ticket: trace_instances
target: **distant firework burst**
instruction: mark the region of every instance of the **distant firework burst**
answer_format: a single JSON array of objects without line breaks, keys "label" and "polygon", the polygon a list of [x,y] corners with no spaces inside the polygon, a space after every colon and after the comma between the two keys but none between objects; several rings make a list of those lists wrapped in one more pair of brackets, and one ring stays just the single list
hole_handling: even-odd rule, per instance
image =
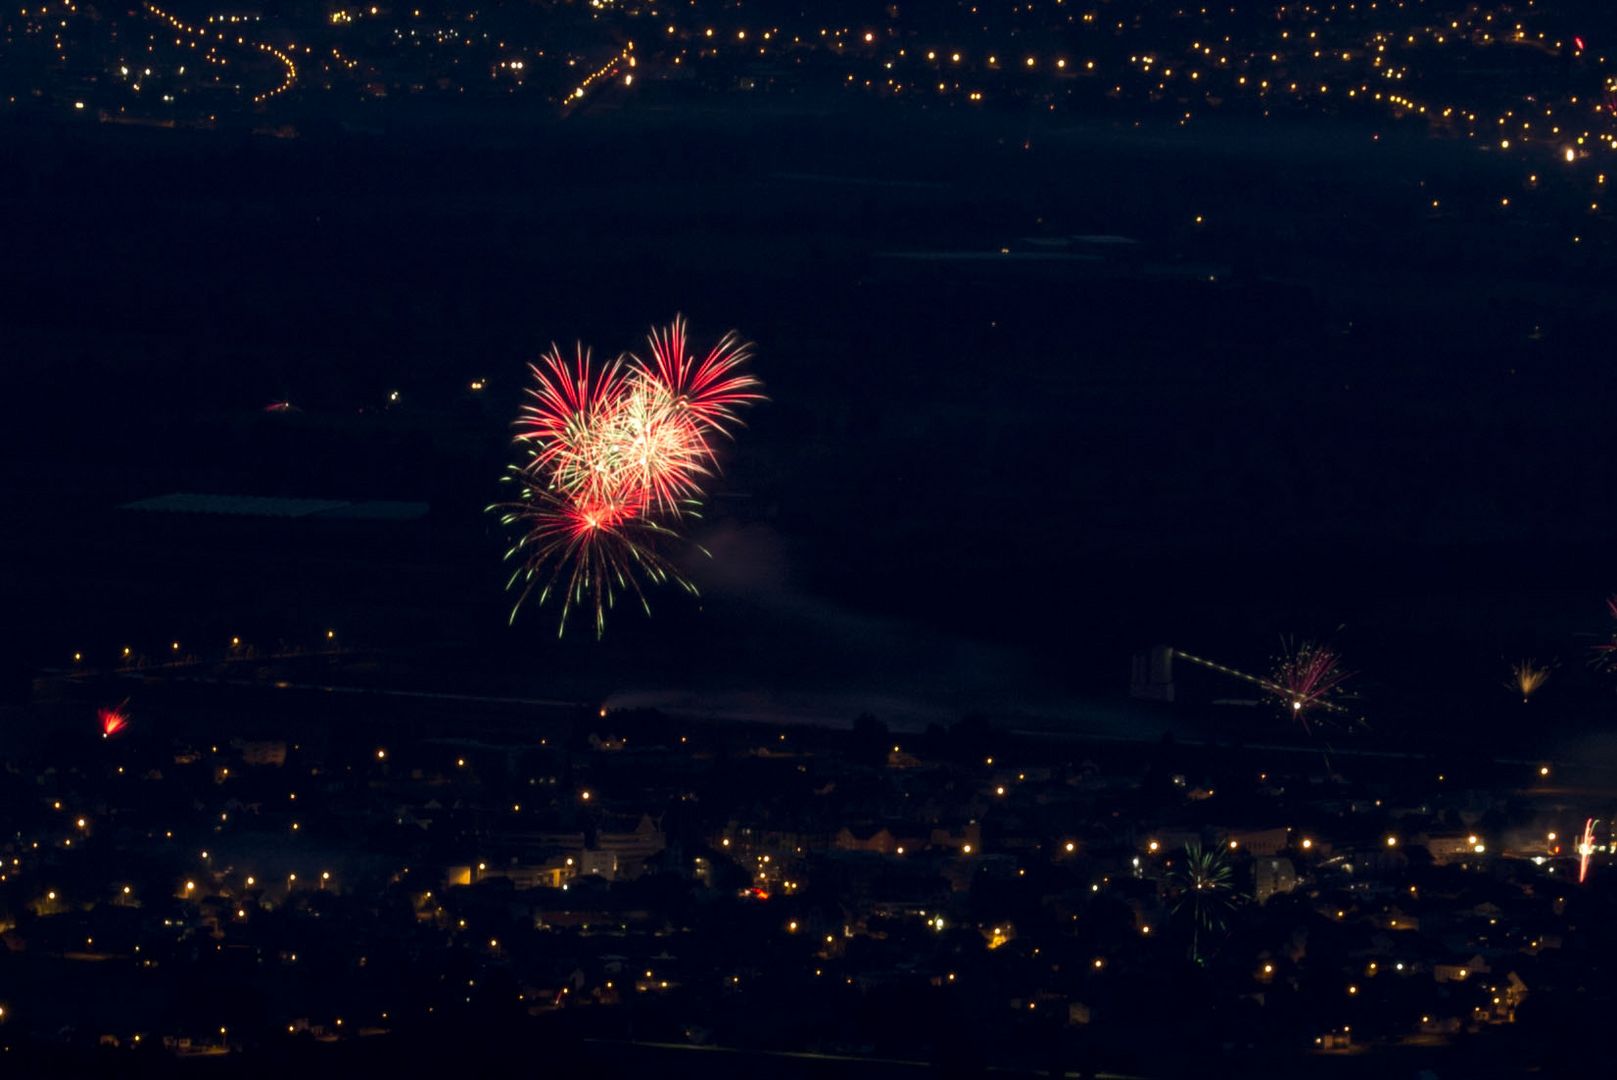
[{"label": "distant firework burst", "polygon": [[1520,694],[1521,699],[1524,704],[1539,690],[1550,677],[1551,671],[1549,667],[1538,665],[1535,660],[1527,659],[1513,664],[1511,668],[1512,678],[1504,685]]},{"label": "distant firework burst", "polygon": [[109,738],[125,729],[129,722],[126,710],[127,702],[114,707],[103,707],[97,710],[97,717],[103,738]]},{"label": "distant firework burst", "polygon": [[517,489],[514,498],[491,507],[521,533],[505,557],[519,564],[507,585],[518,593],[511,619],[535,591],[541,605],[556,594],[561,600],[560,634],[575,608],[590,609],[598,638],[604,631],[606,615],[620,595],[632,594],[649,613],[647,587],[673,583],[696,592],[661,550],[681,538],[676,528],[684,518],[699,514],[707,482],[718,469],[713,440],[729,436],[740,421],[736,410],[762,399],[757,379],[741,369],[750,356],[750,346],[729,332],[700,360],[688,351],[685,321],[678,315],[667,329],[650,331],[650,360],[626,354],[599,365],[581,345],[569,360],[554,346],[529,368],[533,379],[515,428],[523,459],[509,467],[505,479]]},{"label": "distant firework burst", "polygon": [[1201,941],[1204,932],[1210,933],[1223,929],[1226,915],[1234,904],[1233,874],[1223,848],[1216,846],[1204,849],[1199,841],[1191,841],[1185,845],[1183,861],[1169,876],[1170,886],[1176,894],[1172,909],[1175,914],[1185,916],[1191,922],[1192,934],[1190,953],[1192,960],[1202,964]]},{"label": "distant firework burst", "polygon": [[1341,668],[1338,655],[1330,648],[1309,642],[1294,646],[1286,645],[1284,652],[1278,657],[1268,682],[1270,693],[1280,707],[1308,729],[1310,714],[1323,710],[1335,711],[1342,707],[1335,700],[1349,675]]},{"label": "distant firework burst", "polygon": [[1223,848],[1216,845],[1205,849],[1199,841],[1190,841],[1185,846],[1183,860],[1170,878],[1178,894],[1173,909],[1190,915],[1196,923],[1208,929],[1215,929],[1221,925],[1221,916],[1233,899],[1233,873]]}]

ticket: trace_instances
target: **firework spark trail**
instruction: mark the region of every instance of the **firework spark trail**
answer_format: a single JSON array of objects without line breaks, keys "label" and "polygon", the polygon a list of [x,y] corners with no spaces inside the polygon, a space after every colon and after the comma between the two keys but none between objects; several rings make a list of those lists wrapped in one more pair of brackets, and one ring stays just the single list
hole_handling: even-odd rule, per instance
[{"label": "firework spark trail", "polygon": [[1330,698],[1350,675],[1340,669],[1338,655],[1329,648],[1306,642],[1287,651],[1279,660],[1270,680],[1276,688],[1275,696],[1308,731],[1307,711],[1317,707],[1332,707]]},{"label": "firework spark trail", "polygon": [[127,702],[115,707],[103,707],[97,710],[97,716],[104,738],[109,738],[126,728],[128,724],[128,718],[125,709]]},{"label": "firework spark trail", "polygon": [[1205,931],[1210,933],[1223,928],[1225,915],[1233,905],[1233,875],[1223,849],[1219,847],[1204,849],[1198,840],[1185,844],[1185,858],[1181,866],[1169,875],[1178,895],[1172,910],[1189,918],[1192,924],[1191,957],[1197,963],[1204,962],[1200,952],[1201,935]]},{"label": "firework spark trail", "polygon": [[1528,702],[1531,696],[1539,690],[1549,678],[1551,674],[1550,668],[1538,666],[1534,660],[1529,659],[1520,661],[1512,666],[1512,679],[1505,684],[1509,688],[1519,692],[1524,704]]},{"label": "firework spark trail", "polygon": [[712,453],[702,433],[693,427],[678,405],[677,400],[664,386],[636,371],[620,403],[601,433],[603,440],[615,448],[614,457],[618,465],[617,482],[642,492],[647,501],[675,516],[700,504],[703,480],[712,475],[709,463]]},{"label": "firework spark trail", "polygon": [[703,434],[730,435],[730,428],[740,422],[735,409],[763,400],[757,378],[738,370],[751,357],[751,347],[732,331],[726,333],[700,362],[687,351],[686,324],[682,316],[676,315],[670,326],[661,332],[654,328],[648,337],[652,358],[649,363],[635,357],[633,364],[645,379],[671,396],[676,407]]},{"label": "firework spark trail", "polygon": [[627,374],[621,360],[613,360],[597,372],[588,349],[578,345],[570,365],[554,344],[538,364],[529,364],[534,384],[526,391],[532,400],[523,407],[517,423],[518,441],[532,444],[534,448],[525,469],[536,477],[547,476],[554,487],[596,502],[622,494],[620,448],[603,436],[625,391]]},{"label": "firework spark trail", "polygon": [[1593,818],[1588,818],[1577,848],[1580,857],[1579,868],[1579,880],[1580,884],[1586,880],[1590,859],[1594,849],[1594,841]]},{"label": "firework spark trail", "polygon": [[536,589],[541,605],[555,592],[562,597],[561,634],[575,605],[592,608],[597,637],[604,633],[605,616],[619,594],[633,593],[649,613],[646,586],[672,582],[693,593],[695,588],[657,548],[680,537],[669,525],[699,513],[705,481],[717,471],[712,437],[730,434],[739,407],[761,400],[756,379],[738,369],[750,356],[750,347],[730,332],[699,362],[686,351],[685,320],[677,316],[667,331],[651,331],[652,362],[622,356],[598,367],[581,344],[569,362],[554,345],[530,369],[533,380],[517,423],[516,441],[526,449],[525,460],[509,468],[504,479],[517,487],[517,497],[489,508],[502,512],[502,523],[523,529],[505,558],[519,562],[507,585],[518,593],[511,619]]},{"label": "firework spark trail", "polygon": [[519,526],[523,533],[507,552],[506,559],[521,561],[507,585],[519,593],[510,615],[513,622],[523,602],[538,588],[540,605],[559,592],[563,604],[557,634],[561,633],[575,606],[589,606],[598,637],[604,632],[605,617],[619,593],[632,592],[649,614],[649,605],[641,579],[657,586],[672,581],[693,594],[696,588],[654,547],[658,541],[675,534],[642,514],[643,504],[564,497],[532,485],[525,470],[514,467],[507,478],[522,485],[517,499],[502,505],[502,524]]}]

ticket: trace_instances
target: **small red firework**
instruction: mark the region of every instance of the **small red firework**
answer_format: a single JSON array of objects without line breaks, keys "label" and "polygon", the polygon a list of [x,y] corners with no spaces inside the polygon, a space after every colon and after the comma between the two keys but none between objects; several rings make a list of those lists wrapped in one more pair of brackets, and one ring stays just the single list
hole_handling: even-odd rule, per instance
[{"label": "small red firework", "polygon": [[103,707],[98,710],[97,715],[102,732],[103,738],[109,738],[123,730],[128,726],[129,721],[125,709],[127,702],[115,707]]}]

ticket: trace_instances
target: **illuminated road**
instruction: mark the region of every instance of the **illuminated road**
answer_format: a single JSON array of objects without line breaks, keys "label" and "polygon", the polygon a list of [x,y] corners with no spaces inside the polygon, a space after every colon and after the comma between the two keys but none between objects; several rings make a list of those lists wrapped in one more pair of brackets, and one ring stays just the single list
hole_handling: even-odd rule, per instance
[{"label": "illuminated road", "polygon": [[[253,104],[261,104],[290,90],[297,81],[298,75],[295,63],[286,52],[274,46],[261,42],[249,42],[242,36],[238,35],[233,38],[237,47],[254,49],[271,57],[282,66],[282,81],[274,88],[255,94],[251,99]],[[224,30],[211,31],[199,26],[191,26],[176,16],[161,9],[148,0],[143,5],[144,10],[153,17],[159,19],[176,32],[193,37],[202,42],[214,42],[227,45],[231,43]],[[181,38],[175,38],[176,47],[181,44]],[[214,21],[215,16],[209,16],[209,22]],[[197,46],[193,41],[192,48]]]}]

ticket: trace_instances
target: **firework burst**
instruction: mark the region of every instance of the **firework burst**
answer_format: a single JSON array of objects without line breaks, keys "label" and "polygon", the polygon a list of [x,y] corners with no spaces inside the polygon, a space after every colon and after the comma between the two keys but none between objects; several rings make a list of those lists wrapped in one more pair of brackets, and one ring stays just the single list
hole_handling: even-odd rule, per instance
[{"label": "firework burst", "polygon": [[729,435],[732,427],[740,423],[736,409],[762,400],[758,380],[740,369],[751,356],[751,346],[732,332],[727,332],[699,362],[687,349],[685,320],[677,314],[668,329],[653,329],[648,336],[651,358],[649,362],[635,358],[633,364],[645,383],[668,395],[672,408],[703,435]]},{"label": "firework burst", "polygon": [[675,397],[664,387],[637,371],[601,434],[604,441],[611,445],[618,469],[618,487],[635,491],[661,512],[675,516],[700,505],[702,485],[711,474],[711,451],[701,430],[695,427],[679,406]]},{"label": "firework burst", "polygon": [[527,468],[513,467],[505,479],[518,485],[518,497],[498,506],[503,524],[519,528],[520,534],[505,556],[518,564],[507,585],[518,593],[511,614],[513,622],[520,607],[536,591],[541,605],[557,594],[561,599],[560,634],[576,606],[591,610],[597,636],[604,634],[605,618],[619,595],[632,594],[649,614],[646,586],[673,582],[692,593],[696,590],[658,550],[660,543],[676,539],[676,534],[644,514],[644,504],[636,500],[600,499],[564,494],[537,486]]},{"label": "firework burst", "polygon": [[97,710],[97,717],[103,738],[109,738],[125,729],[128,725],[127,700],[114,707],[103,707]]},{"label": "firework burst", "polygon": [[1171,877],[1179,895],[1173,910],[1188,914],[1204,927],[1216,927],[1223,910],[1227,908],[1232,898],[1232,871],[1224,852],[1218,847],[1205,848],[1197,841],[1190,841],[1185,845],[1183,862]]},{"label": "firework burst", "polygon": [[517,442],[528,444],[531,451],[522,471],[548,480],[550,486],[595,504],[623,491],[624,448],[606,436],[627,387],[626,374],[621,358],[597,368],[588,349],[578,346],[570,363],[554,344],[538,363],[528,365],[533,379],[527,393],[530,399],[517,420]]},{"label": "firework burst", "polygon": [[1341,669],[1338,656],[1333,649],[1308,642],[1293,647],[1289,646],[1278,659],[1268,682],[1270,694],[1284,711],[1299,721],[1306,731],[1309,727],[1309,714],[1318,711],[1339,711],[1341,707],[1334,698],[1350,674]]},{"label": "firework burst", "polygon": [[647,587],[673,583],[694,594],[695,589],[662,551],[681,538],[673,526],[699,513],[707,482],[718,469],[712,438],[729,435],[740,407],[761,399],[756,378],[739,371],[751,349],[730,332],[699,362],[686,351],[684,320],[678,316],[666,331],[651,331],[651,362],[622,356],[599,366],[581,345],[569,361],[554,345],[530,370],[533,380],[517,423],[516,442],[524,449],[524,460],[510,467],[504,479],[516,488],[516,496],[490,508],[521,533],[505,556],[518,564],[507,585],[518,593],[511,619],[535,591],[541,605],[553,595],[561,597],[560,634],[575,607],[592,610],[597,637],[604,633],[605,617],[619,596],[632,594],[649,613]]},{"label": "firework burst", "polygon": [[1538,666],[1535,660],[1527,659],[1513,664],[1511,668],[1511,679],[1505,683],[1506,687],[1519,693],[1524,704],[1541,688],[1551,675],[1551,669],[1546,666]]},{"label": "firework burst", "polygon": [[1199,945],[1202,932],[1215,932],[1223,927],[1224,919],[1234,903],[1233,874],[1224,850],[1218,847],[1204,848],[1197,840],[1185,844],[1183,863],[1170,875],[1171,887],[1177,895],[1172,908],[1173,912],[1189,919],[1192,925],[1191,956],[1200,961]]}]

